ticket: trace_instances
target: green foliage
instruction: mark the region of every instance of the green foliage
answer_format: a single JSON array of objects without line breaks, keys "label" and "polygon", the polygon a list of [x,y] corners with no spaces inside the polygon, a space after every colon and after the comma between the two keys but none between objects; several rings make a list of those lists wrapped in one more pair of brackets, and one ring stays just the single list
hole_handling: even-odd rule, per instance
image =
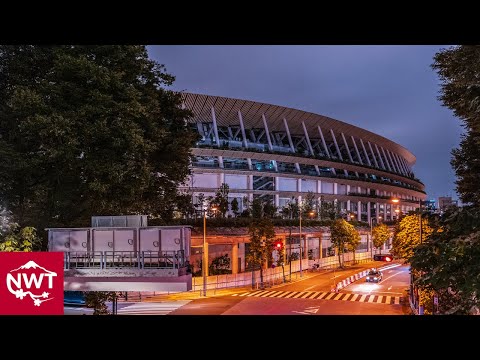
[{"label": "green foliage", "polygon": [[11,252],[15,251],[30,252],[36,250],[40,250],[41,245],[41,241],[36,233],[36,229],[32,227],[28,227],[20,228],[18,224],[14,224],[9,230],[9,231],[0,236],[0,251]]},{"label": "green foliage", "polygon": [[455,314],[468,314],[477,313],[480,307],[478,300],[478,294],[480,294],[480,283],[478,274],[480,274],[480,211],[477,207],[450,208],[434,225],[434,230],[428,240],[417,247],[411,259],[411,266],[417,275],[416,284],[422,289],[434,289],[439,295],[439,309],[442,313]]},{"label": "green foliage", "polygon": [[382,223],[378,225],[374,227],[373,226],[372,233],[373,245],[378,249],[380,249],[380,254],[381,252],[381,248],[390,237],[390,231],[387,225],[383,223]]},{"label": "green foliage", "polygon": [[356,249],[360,241],[360,237],[358,232],[353,226],[343,219],[337,219],[331,223],[330,227],[331,239],[332,245],[337,248],[338,252],[339,263],[340,267],[344,267],[343,255],[346,250]]},{"label": "green foliage", "polygon": [[254,198],[251,204],[250,211],[250,212],[253,218],[257,219],[262,218],[263,218],[263,203],[261,198]]},{"label": "green foliage", "polygon": [[177,197],[177,185],[185,180],[188,175],[192,147],[198,137],[187,125],[186,121],[193,113],[181,107],[181,94],[163,89],[172,84],[175,78],[166,72],[164,67],[149,59],[146,46],[130,45],[74,46],[68,45],[50,46],[2,45],[0,49],[0,132],[0,188],[5,205],[14,215],[21,226],[30,225],[39,229],[56,226],[86,226],[92,215],[148,214],[168,220],[172,218]]},{"label": "green foliage", "polygon": [[225,214],[228,212],[229,208],[228,198],[229,190],[229,185],[225,183],[222,183],[220,187],[217,191],[214,200],[215,205],[218,207],[218,210],[222,217],[225,217]]},{"label": "green foliage", "polygon": [[236,218],[239,214],[239,204],[237,198],[234,198],[231,203],[231,205],[230,203],[231,209],[235,216]]},{"label": "green foliage", "polygon": [[231,262],[229,257],[228,254],[224,254],[226,255],[219,256],[215,258],[214,258],[209,266],[209,274],[212,275],[217,275],[231,273],[230,266]]},{"label": "green foliage", "polygon": [[445,106],[449,108],[463,123],[466,133],[462,138],[460,148],[453,150],[451,163],[457,175],[456,186],[462,202],[480,206],[480,193],[478,189],[478,179],[480,175],[480,164],[478,160],[480,156],[480,124],[478,117],[480,106],[480,85],[478,81],[480,74],[480,46],[455,46],[440,51],[435,56],[432,68],[437,71],[441,81],[441,94],[439,98]]},{"label": "green foliage", "polygon": [[304,217],[308,217],[309,213],[313,211],[314,212],[318,211],[317,210],[317,203],[316,194],[311,191],[308,191],[304,199],[302,208]]},{"label": "green foliage", "polygon": [[113,314],[109,310],[107,306],[106,302],[113,301],[116,295],[116,292],[92,291],[84,292],[86,304],[87,308],[94,308],[94,312],[93,315],[106,315]]},{"label": "green foliage", "polygon": [[[419,215],[408,215],[403,217],[395,231],[392,243],[392,253],[397,256],[402,258],[407,262],[409,262],[414,253],[414,249],[420,244],[419,221]],[[433,231],[433,228],[428,225],[428,219],[422,218],[422,242],[427,240]]]},{"label": "green foliage", "polygon": [[339,206],[338,202],[337,204],[333,201],[327,201],[323,200],[323,197],[321,197],[320,209],[319,213],[320,219],[325,220],[334,220],[340,217],[340,212]]},{"label": "green foliage", "polygon": [[275,231],[272,222],[267,218],[255,218],[251,223],[248,230],[250,241],[249,253],[246,256],[246,260],[254,266],[260,265],[260,275],[263,283],[263,270],[262,263],[272,261],[272,253],[274,246]]}]

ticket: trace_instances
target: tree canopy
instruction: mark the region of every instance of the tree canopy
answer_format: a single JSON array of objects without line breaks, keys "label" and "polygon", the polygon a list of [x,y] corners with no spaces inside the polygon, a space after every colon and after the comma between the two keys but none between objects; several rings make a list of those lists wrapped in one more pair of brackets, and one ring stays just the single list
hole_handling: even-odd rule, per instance
[{"label": "tree canopy", "polygon": [[381,252],[381,248],[390,237],[390,231],[387,225],[383,223],[373,227],[372,232],[373,245],[378,249],[380,249],[380,254]]},{"label": "tree canopy", "polygon": [[189,173],[190,150],[197,138],[196,134],[188,128],[186,121],[192,114],[181,106],[181,94],[164,89],[173,83],[174,77],[166,72],[164,66],[149,59],[145,46],[124,45],[80,46],[31,46],[25,45],[5,46],[0,47],[0,187],[3,202],[21,226],[31,225],[39,229],[49,226],[85,226],[92,215],[144,214],[169,219],[174,211],[178,184],[184,181]]},{"label": "tree canopy", "polygon": [[480,193],[478,189],[478,183],[480,176],[480,164],[478,160],[480,156],[480,84],[478,80],[480,76],[480,46],[455,46],[440,51],[435,55],[432,67],[438,74],[441,81],[441,92],[439,98],[445,106],[452,110],[455,115],[461,120],[466,131],[462,138],[459,148],[453,150],[451,162],[457,176],[456,184],[458,194],[463,202],[480,206]]},{"label": "tree canopy", "polygon": [[335,219],[330,226],[331,240],[333,246],[337,248],[338,252],[339,263],[340,267],[344,267],[343,260],[343,255],[346,250],[352,251],[352,249],[358,247],[359,242],[360,238],[359,234],[355,227],[343,219]]}]

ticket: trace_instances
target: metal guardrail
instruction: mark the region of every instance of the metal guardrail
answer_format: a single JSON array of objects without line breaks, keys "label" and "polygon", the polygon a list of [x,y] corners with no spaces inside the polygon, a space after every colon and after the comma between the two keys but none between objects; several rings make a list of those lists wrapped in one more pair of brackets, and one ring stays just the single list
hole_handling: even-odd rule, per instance
[{"label": "metal guardrail", "polygon": [[143,268],[158,269],[179,269],[186,266],[186,261],[183,249],[178,251],[102,251],[92,252],[86,251],[64,252],[64,270],[84,268],[89,269],[134,268],[143,269]]}]

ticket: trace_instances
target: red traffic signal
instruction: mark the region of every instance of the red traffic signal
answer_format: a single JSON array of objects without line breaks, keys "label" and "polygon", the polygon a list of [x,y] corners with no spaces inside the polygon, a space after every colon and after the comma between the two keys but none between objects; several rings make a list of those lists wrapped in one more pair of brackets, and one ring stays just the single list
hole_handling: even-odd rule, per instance
[{"label": "red traffic signal", "polygon": [[388,262],[392,261],[392,258],[390,256],[386,256],[385,259],[386,262]]},{"label": "red traffic signal", "polygon": [[283,246],[283,242],[279,241],[275,242],[274,246],[276,250],[281,250]]}]

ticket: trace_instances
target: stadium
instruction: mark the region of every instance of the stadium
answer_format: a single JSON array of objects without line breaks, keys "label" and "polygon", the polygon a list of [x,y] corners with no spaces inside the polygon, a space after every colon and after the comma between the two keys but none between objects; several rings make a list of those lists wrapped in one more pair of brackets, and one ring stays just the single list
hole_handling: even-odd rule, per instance
[{"label": "stadium", "polygon": [[[309,192],[315,195],[317,206],[321,207],[323,202],[335,204],[348,221],[352,219],[365,222],[393,221],[401,214],[416,209],[426,197],[424,184],[416,178],[412,169],[416,159],[412,153],[399,144],[372,132],[326,116],[291,108],[246,100],[182,92],[184,106],[194,113],[188,124],[202,137],[193,149],[192,175],[184,188],[190,191],[197,203],[199,194],[212,197],[224,182],[229,186],[229,202],[236,198],[239,205],[239,212],[243,211],[247,203],[258,197],[269,199],[279,210],[293,200],[301,202]],[[399,198],[399,204],[392,203],[392,198]]]}]

